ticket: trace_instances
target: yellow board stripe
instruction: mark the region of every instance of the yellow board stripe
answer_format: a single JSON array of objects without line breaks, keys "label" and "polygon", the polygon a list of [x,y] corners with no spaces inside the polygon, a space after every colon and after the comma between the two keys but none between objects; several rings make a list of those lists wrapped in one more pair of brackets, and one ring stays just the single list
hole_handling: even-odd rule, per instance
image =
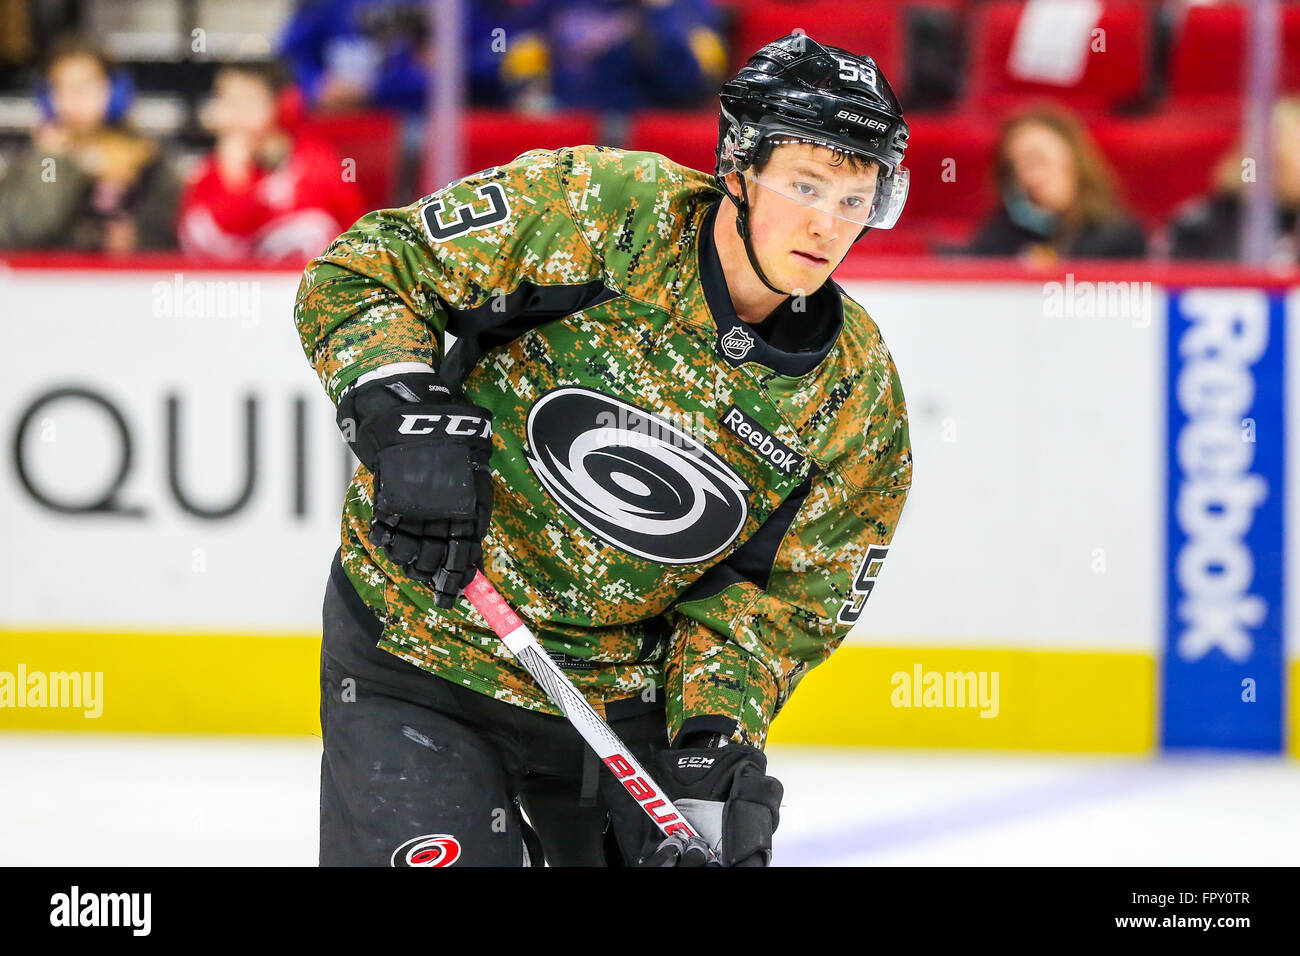
[{"label": "yellow board stripe", "polygon": [[[1145,753],[1156,747],[1158,663],[1152,654],[954,647],[870,647],[847,644],[807,676],[772,726],[772,743]],[[103,674],[102,714],[88,718],[84,708],[0,706],[0,729],[90,730],[195,733],[319,734],[318,699],[319,636],[297,634],[0,631],[0,680],[24,666],[26,673],[90,672]],[[923,674],[985,672],[987,690],[997,673],[997,716],[982,718],[980,706],[898,706],[896,674],[915,675],[918,666]],[[1300,660],[1292,663],[1289,721],[1291,754],[1300,757]]]},{"label": "yellow board stripe", "polygon": [[102,674],[103,704],[100,717],[87,717],[84,708],[0,707],[0,729],[95,730],[206,733],[318,734],[320,636],[213,633],[66,632],[0,631],[0,671],[15,674],[20,663],[28,673],[85,672]]},{"label": "yellow board stripe", "polygon": [[[952,647],[872,647],[843,645],[829,661],[808,674],[772,726],[771,741],[783,743],[1142,753],[1154,749],[1156,665],[1153,656],[1137,653],[1088,652]],[[946,691],[949,674],[983,673],[990,698],[996,685],[996,707],[956,706]],[[918,706],[916,693],[905,693],[920,670],[922,688],[938,674],[946,693]]]}]

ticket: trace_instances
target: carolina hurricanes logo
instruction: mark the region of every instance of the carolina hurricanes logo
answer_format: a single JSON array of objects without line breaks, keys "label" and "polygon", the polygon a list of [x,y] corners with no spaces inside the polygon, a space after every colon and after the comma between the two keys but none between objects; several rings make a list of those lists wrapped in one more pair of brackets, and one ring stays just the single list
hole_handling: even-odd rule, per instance
[{"label": "carolina hurricanes logo", "polygon": [[751,351],[755,344],[753,337],[745,330],[737,326],[729,330],[720,340],[722,350],[730,358],[737,361],[742,359]]},{"label": "carolina hurricanes logo", "polygon": [[447,834],[432,834],[413,838],[400,846],[393,852],[390,863],[395,867],[445,867],[454,864],[461,854],[461,846],[454,836]]},{"label": "carolina hurricanes logo", "polygon": [[747,494],[751,489],[723,460],[685,431],[665,419],[607,395],[580,387],[563,387],[547,393],[531,408],[527,421],[528,461],[542,485],[565,512],[609,543],[629,553],[668,565],[699,563],[717,555],[735,540],[748,516]]}]

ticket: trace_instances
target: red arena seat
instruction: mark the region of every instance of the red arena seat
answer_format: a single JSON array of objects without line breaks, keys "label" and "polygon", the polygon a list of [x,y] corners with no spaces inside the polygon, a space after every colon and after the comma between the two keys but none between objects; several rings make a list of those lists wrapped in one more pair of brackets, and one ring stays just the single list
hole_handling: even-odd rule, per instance
[{"label": "red arena seat", "polygon": [[[1238,109],[1246,81],[1245,56],[1247,24],[1245,7],[1237,4],[1219,6],[1196,6],[1187,8],[1182,23],[1174,31],[1169,70],[1168,103],[1170,107],[1231,110]],[[1290,3],[1282,6],[1282,49],[1279,64],[1279,88],[1288,91],[1300,90],[1300,4]]]},{"label": "red arena seat", "polygon": [[[464,164],[462,175],[510,162],[522,153],[535,149],[551,149],[575,145],[596,144],[599,138],[599,128],[596,118],[590,114],[574,112],[547,116],[538,116],[506,110],[486,109],[471,109],[464,114]],[[421,191],[426,194],[443,185],[422,182]]]},{"label": "red arena seat", "polygon": [[598,125],[595,117],[585,113],[568,113],[551,116],[536,116],[508,111],[479,109],[467,111],[465,127],[466,151],[465,155],[466,173],[509,162],[522,153],[535,149],[554,149],[566,146],[598,143]]},{"label": "red arena seat", "polygon": [[313,114],[303,118],[296,127],[300,135],[309,136],[329,144],[338,154],[341,160],[353,160],[357,184],[369,208],[385,208],[400,200],[395,195],[400,150],[398,120],[392,114],[379,112]]},{"label": "red arena seat", "polygon": [[1063,104],[1082,111],[1105,112],[1142,98],[1148,87],[1148,66],[1151,44],[1150,10],[1146,5],[1128,0],[1106,1],[1090,42],[1083,73],[1075,84],[1067,86],[1027,79],[1012,74],[1011,55],[1026,3],[995,0],[973,9],[970,86],[965,105],[970,111],[1002,111],[1021,102],[1050,96]]},{"label": "red arena seat", "polygon": [[634,118],[626,145],[629,150],[644,150],[662,154],[675,162],[712,174],[715,167],[715,151],[718,132],[718,114],[714,109],[707,112],[680,113],[666,112],[642,112]]},{"label": "red arena seat", "polygon": [[810,0],[806,3],[787,0],[771,0],[750,4],[739,9],[732,36],[732,65],[736,70],[763,45],[799,29],[818,42],[842,47],[858,54],[872,56],[898,94],[902,97],[905,84],[903,21],[901,7],[892,3],[846,3],[841,0]]},{"label": "red arena seat", "polygon": [[910,171],[909,195],[901,223],[924,225],[939,234],[962,233],[988,212],[996,200],[992,174],[997,134],[997,124],[981,117],[917,115],[909,120],[910,136],[904,164]]},{"label": "red arena seat", "polygon": [[1091,131],[1099,147],[1113,166],[1120,181],[1121,194],[1133,212],[1149,227],[1164,223],[1180,203],[1210,191],[1213,170],[1238,136],[1238,123],[1232,119],[1221,121],[1179,113],[1137,118],[1111,118],[1094,124]]}]

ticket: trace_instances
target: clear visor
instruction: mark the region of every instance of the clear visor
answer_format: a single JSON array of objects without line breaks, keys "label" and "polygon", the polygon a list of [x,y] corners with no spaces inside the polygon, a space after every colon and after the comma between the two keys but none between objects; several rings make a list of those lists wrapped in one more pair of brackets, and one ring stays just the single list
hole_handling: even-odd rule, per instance
[{"label": "clear visor", "polygon": [[756,174],[749,170],[741,174],[751,183],[792,203],[826,212],[853,225],[885,229],[893,227],[899,218],[907,197],[910,174],[906,167],[898,167],[893,174],[880,173],[873,188],[856,189],[793,173],[776,174],[770,171]]}]

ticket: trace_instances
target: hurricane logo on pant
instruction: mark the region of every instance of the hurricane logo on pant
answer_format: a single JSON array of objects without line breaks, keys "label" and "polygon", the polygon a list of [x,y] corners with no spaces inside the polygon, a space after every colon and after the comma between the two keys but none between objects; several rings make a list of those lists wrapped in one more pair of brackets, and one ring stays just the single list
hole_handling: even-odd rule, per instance
[{"label": "hurricane logo on pant", "polygon": [[454,864],[461,854],[461,847],[457,839],[449,834],[431,834],[416,837],[404,843],[393,852],[390,863],[395,867],[445,867]]},{"label": "hurricane logo on pant", "polygon": [[547,393],[531,408],[527,421],[527,461],[542,485],[563,510],[603,540],[628,553],[665,564],[688,564],[706,561],[726,549],[738,536],[748,516],[747,494],[751,489],[726,463],[687,432],[667,420],[608,395],[581,387],[563,387]]}]

